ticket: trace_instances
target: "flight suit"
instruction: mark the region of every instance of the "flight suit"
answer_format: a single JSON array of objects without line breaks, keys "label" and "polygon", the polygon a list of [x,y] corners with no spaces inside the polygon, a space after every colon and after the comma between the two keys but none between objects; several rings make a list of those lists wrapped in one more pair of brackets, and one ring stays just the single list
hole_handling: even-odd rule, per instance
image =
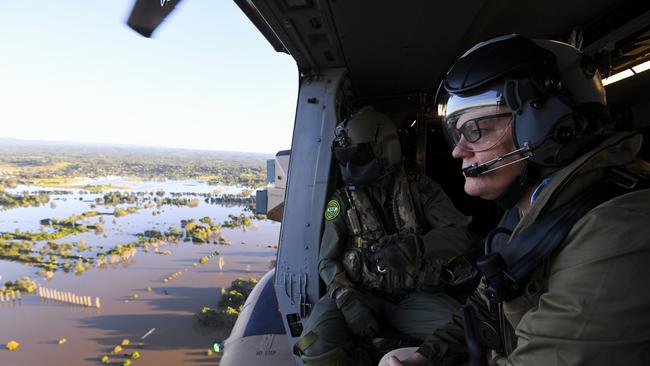
[{"label": "flight suit", "polygon": [[[332,295],[342,286],[351,286],[364,293],[364,300],[370,307],[379,323],[418,339],[423,339],[434,330],[448,322],[453,312],[461,304],[440,290],[439,283],[440,270],[450,258],[467,253],[473,246],[473,238],[467,227],[471,220],[456,209],[438,184],[426,177],[410,182],[401,168],[386,184],[358,187],[351,192],[348,187],[338,190],[328,202],[325,217],[324,231],[320,247],[319,264],[319,273],[328,290],[315,306],[306,325],[300,344],[305,364],[341,365],[353,363],[362,365],[365,361],[355,343],[357,338],[351,334],[342,313],[337,307]],[[382,270],[371,260],[374,246],[383,236],[399,233],[417,235],[422,242],[423,255],[400,271]],[[357,268],[349,261],[349,255],[357,253]],[[348,361],[340,361],[345,355],[349,356]]]},{"label": "flight suit", "polygon": [[[553,255],[534,272],[522,295],[502,304],[499,316],[503,325],[502,338],[506,354],[495,356],[498,365],[645,365],[650,363],[650,265],[650,189],[643,189],[616,197],[592,209],[575,224]],[[541,192],[525,216],[521,217],[513,233],[515,235],[533,223],[541,214],[569,202],[581,192],[600,180],[608,167],[623,166],[641,176],[650,176],[650,166],[645,162],[635,158],[641,146],[642,136],[638,134],[615,133],[597,147],[557,172]],[[437,331],[417,350],[435,365],[460,365],[467,359],[462,316],[455,314],[452,322]],[[484,287],[479,286],[470,302],[481,318],[488,318]]]}]

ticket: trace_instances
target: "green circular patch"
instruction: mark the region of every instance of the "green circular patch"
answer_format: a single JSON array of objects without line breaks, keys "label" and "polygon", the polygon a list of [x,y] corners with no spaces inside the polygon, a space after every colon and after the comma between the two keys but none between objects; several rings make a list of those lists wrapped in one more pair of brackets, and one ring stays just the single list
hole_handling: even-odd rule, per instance
[{"label": "green circular patch", "polygon": [[333,220],[339,215],[340,211],[340,203],[336,200],[333,199],[328,202],[325,211],[325,218],[330,221]]}]

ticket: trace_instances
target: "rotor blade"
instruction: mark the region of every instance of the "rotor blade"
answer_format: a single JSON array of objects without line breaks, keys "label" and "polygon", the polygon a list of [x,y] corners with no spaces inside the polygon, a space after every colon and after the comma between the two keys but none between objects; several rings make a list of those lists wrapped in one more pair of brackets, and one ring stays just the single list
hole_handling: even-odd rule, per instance
[{"label": "rotor blade", "polygon": [[155,30],[174,9],[181,0],[136,0],[131,13],[127,21],[127,25],[134,30],[145,37],[149,38]]}]

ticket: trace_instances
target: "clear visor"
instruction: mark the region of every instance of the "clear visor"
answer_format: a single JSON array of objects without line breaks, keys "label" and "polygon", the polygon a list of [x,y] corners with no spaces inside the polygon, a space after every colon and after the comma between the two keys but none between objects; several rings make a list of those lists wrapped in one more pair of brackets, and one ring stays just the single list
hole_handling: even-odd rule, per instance
[{"label": "clear visor", "polygon": [[444,93],[439,99],[438,106],[438,113],[442,117],[445,136],[452,147],[458,147],[467,151],[477,152],[488,150],[499,144],[510,130],[512,118],[512,113],[503,100],[501,92],[496,90],[489,90],[473,95],[460,95]]}]

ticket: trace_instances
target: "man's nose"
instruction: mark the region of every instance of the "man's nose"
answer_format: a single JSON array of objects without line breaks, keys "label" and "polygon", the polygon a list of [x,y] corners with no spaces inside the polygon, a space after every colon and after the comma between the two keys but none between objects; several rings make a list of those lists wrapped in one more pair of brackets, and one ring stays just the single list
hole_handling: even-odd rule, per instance
[{"label": "man's nose", "polygon": [[474,153],[465,150],[459,147],[459,145],[455,145],[452,151],[452,157],[459,159],[465,158],[469,156]]}]

